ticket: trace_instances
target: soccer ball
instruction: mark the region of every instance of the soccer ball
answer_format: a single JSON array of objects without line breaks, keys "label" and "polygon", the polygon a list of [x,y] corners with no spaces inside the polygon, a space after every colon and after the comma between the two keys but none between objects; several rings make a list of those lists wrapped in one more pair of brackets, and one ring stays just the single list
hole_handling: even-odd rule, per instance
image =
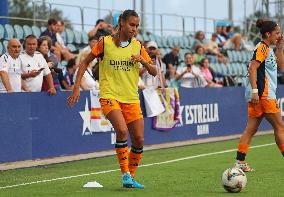
[{"label": "soccer ball", "polygon": [[244,189],[244,186],[245,188],[247,182],[247,178],[245,174],[241,169],[237,168],[229,168],[224,171],[221,178],[222,184],[225,190],[231,193],[237,193]]}]

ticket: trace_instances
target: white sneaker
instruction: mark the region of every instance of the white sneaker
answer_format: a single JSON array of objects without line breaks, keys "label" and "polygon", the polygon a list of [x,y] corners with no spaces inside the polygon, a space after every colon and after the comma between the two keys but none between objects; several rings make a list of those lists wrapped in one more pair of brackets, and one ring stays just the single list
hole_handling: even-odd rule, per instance
[{"label": "white sneaker", "polygon": [[249,163],[243,162],[245,163],[236,162],[234,165],[234,167],[238,168],[245,172],[249,172],[256,171],[247,164]]}]

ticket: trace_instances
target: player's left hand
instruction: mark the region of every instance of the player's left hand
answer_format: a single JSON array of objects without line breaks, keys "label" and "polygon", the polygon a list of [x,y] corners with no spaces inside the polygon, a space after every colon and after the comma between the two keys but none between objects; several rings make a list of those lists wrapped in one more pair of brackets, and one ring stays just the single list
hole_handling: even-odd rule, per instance
[{"label": "player's left hand", "polygon": [[145,65],[147,63],[141,55],[132,55],[130,60],[132,63],[136,63],[139,62],[143,65]]}]

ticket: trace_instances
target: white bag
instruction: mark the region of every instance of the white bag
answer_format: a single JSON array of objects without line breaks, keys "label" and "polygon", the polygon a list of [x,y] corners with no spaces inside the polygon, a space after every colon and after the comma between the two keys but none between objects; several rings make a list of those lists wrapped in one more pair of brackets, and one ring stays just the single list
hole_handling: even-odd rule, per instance
[{"label": "white bag", "polygon": [[144,101],[145,103],[146,113],[147,117],[153,117],[158,115],[164,112],[165,111],[165,107],[163,105],[157,92],[154,88],[147,88],[143,90]]}]

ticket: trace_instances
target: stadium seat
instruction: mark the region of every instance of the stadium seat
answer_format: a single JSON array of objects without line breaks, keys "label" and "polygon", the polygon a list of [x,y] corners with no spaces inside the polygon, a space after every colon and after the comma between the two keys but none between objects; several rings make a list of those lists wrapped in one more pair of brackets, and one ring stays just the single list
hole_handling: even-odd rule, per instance
[{"label": "stadium seat", "polygon": [[145,33],[143,33],[142,36],[144,41],[150,41],[150,40],[149,36]]},{"label": "stadium seat", "polygon": [[24,32],[22,26],[18,25],[14,25],[15,35],[15,37],[19,40],[23,40],[24,38]]},{"label": "stadium seat", "polygon": [[41,33],[44,32],[47,28],[48,27],[40,27]]},{"label": "stadium seat", "polygon": [[82,41],[82,37],[81,32],[80,32],[76,30],[73,31],[74,35],[74,43],[78,45],[80,45]]},{"label": "stadium seat", "polygon": [[68,28],[67,27],[65,31],[66,33],[67,43],[70,44],[74,42],[74,34],[72,30]]},{"label": "stadium seat", "polygon": [[32,26],[31,30],[32,29],[33,36],[34,34],[38,39],[40,36],[41,32],[40,28],[36,26]]},{"label": "stadium seat", "polygon": [[0,24],[0,40],[3,40],[4,39],[4,35],[5,31],[3,25]]},{"label": "stadium seat", "polygon": [[8,42],[9,41],[5,40],[3,42],[3,53],[6,53],[7,52],[7,48]]},{"label": "stadium seat", "polygon": [[0,42],[0,57],[4,52],[4,48],[2,44],[2,42]]},{"label": "stadium seat", "polygon": [[71,52],[75,52],[79,50],[72,44],[70,42],[68,45],[67,43],[67,47]]},{"label": "stadium seat", "polygon": [[88,44],[88,36],[86,32],[84,31],[82,31],[82,43],[86,45]]},{"label": "stadium seat", "polygon": [[167,40],[167,37],[163,36],[161,36],[161,41],[162,47],[166,47],[165,48],[169,47]]},{"label": "stadium seat", "polygon": [[168,39],[169,47],[173,48],[174,46],[174,38],[172,36],[168,36],[167,39]]},{"label": "stadium seat", "polygon": [[14,28],[9,24],[5,24],[4,29],[5,27],[5,32],[4,37],[6,40],[10,40],[10,39],[14,38],[14,33],[15,35]]},{"label": "stadium seat", "polygon": [[32,29],[30,26],[26,25],[24,25],[23,28],[24,33],[24,37],[28,37],[26,36],[33,34]]}]

